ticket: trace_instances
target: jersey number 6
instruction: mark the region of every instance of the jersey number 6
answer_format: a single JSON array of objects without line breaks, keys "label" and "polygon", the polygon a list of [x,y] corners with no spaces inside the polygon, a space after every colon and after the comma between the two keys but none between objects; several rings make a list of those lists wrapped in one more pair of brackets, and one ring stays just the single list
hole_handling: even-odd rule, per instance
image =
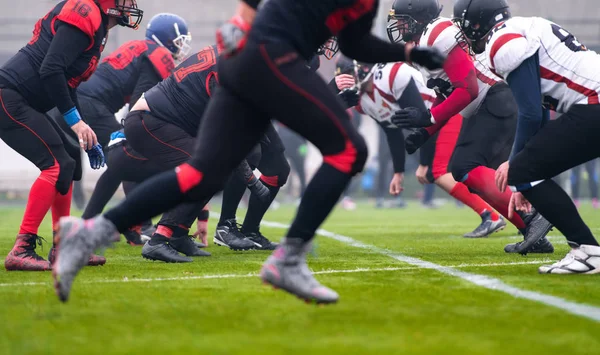
[{"label": "jersey number 6", "polygon": [[560,39],[560,41],[564,43],[571,51],[576,52],[583,51],[587,51],[587,47],[580,43],[579,43],[575,36],[570,33],[559,26],[553,23],[551,26],[554,35]]}]

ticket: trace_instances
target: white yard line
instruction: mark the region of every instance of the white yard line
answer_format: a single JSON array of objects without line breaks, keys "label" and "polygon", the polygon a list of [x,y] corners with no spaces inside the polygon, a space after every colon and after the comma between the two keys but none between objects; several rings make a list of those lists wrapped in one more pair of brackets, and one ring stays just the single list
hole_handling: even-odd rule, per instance
[{"label": "white yard line", "polygon": [[[249,278],[258,277],[259,273],[249,273],[247,274],[219,274],[177,277],[155,278],[125,278],[116,279],[82,280],[81,283],[86,284],[115,283],[132,283],[139,282],[144,283],[166,281],[183,281],[196,280],[217,279],[240,278]],[[333,269],[312,272],[315,274],[335,274],[358,273],[381,272],[390,271],[416,270],[420,267],[409,266],[405,267],[364,268],[340,270]],[[484,267],[507,266],[534,264],[540,264],[544,262],[543,260],[509,263],[477,264],[463,264],[451,266],[455,268]],[[49,286],[52,282],[25,282],[21,283],[0,283],[0,287],[44,286]]]}]

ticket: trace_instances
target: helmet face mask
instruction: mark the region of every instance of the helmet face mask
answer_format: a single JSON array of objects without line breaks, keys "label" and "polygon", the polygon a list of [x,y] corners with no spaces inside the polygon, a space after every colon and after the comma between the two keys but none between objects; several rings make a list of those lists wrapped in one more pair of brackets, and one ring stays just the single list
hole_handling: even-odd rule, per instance
[{"label": "helmet face mask", "polygon": [[191,50],[192,35],[188,32],[188,27],[184,19],[174,14],[168,13],[161,13],[154,16],[148,23],[146,34],[146,38],[155,42],[159,45],[169,50],[175,60],[181,60],[187,58]]},{"label": "helmet face mask", "polygon": [[339,50],[339,44],[337,40],[337,37],[333,36],[332,36],[322,45],[319,48],[316,53],[317,55],[321,55],[325,57],[326,59],[331,60],[336,55]]},{"label": "helmet face mask", "polygon": [[420,26],[417,20],[408,15],[400,15],[394,16],[390,15],[388,18],[388,24],[387,29],[388,37],[390,41],[396,43],[416,41],[421,34],[424,26]]},{"label": "helmet face mask", "polygon": [[465,40],[470,49],[473,53],[477,54],[484,53],[486,46],[488,37],[491,31],[499,24],[511,18],[511,13],[506,0],[458,0],[455,5],[454,12],[454,22],[458,25]]},{"label": "helmet face mask", "polygon": [[118,25],[135,29],[138,29],[143,17],[143,11],[137,7],[137,0],[101,0],[99,3],[104,13],[111,17],[116,18]]},{"label": "helmet face mask", "polygon": [[417,42],[430,22],[439,17],[442,8],[439,4],[438,0],[395,0],[388,15],[387,35],[390,41],[395,43],[406,42]]}]

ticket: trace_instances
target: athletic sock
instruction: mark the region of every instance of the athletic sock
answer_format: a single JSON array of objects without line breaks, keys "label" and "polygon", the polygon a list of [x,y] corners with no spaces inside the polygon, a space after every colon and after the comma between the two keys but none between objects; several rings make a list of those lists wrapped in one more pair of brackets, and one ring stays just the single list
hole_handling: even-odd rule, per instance
[{"label": "athletic sock", "polygon": [[480,216],[486,212],[490,212],[492,221],[496,221],[500,218],[497,212],[479,196],[470,192],[466,185],[462,184],[464,183],[457,182],[454,187],[450,192],[450,195],[459,201],[470,207],[473,210]]},{"label": "athletic sock", "polygon": [[59,170],[58,164],[55,164],[55,166],[49,169],[42,171],[40,175],[32,185],[25,210],[24,216],[20,227],[19,234],[37,234],[40,225],[48,211],[51,207],[58,192],[55,185]]},{"label": "athletic sock", "polygon": [[589,228],[581,218],[572,200],[560,186],[551,180],[546,180],[540,184],[523,192],[523,194],[537,211],[549,221],[553,225],[566,237],[568,241],[573,242],[579,245],[599,245]]},{"label": "athletic sock", "polygon": [[501,193],[495,184],[495,170],[483,166],[479,166],[471,171],[464,183],[467,187],[482,197],[484,201],[488,203],[497,211],[505,217],[516,227],[521,230],[525,228],[525,224],[519,215],[515,213],[512,218],[508,218],[508,208],[512,192],[508,189]]},{"label": "athletic sock", "polygon": [[339,199],[352,177],[348,174],[340,171],[328,164],[323,164],[319,169],[309,184],[302,199],[295,219],[288,231],[287,238],[299,238],[309,242],[313,237],[317,229],[323,222],[337,203]]},{"label": "athletic sock", "polygon": [[55,196],[54,201],[51,207],[52,215],[52,225],[53,231],[57,231],[60,218],[70,215],[71,206],[73,189],[73,184],[66,195],[63,195],[58,192],[57,191]]},{"label": "athletic sock", "polygon": [[264,201],[252,194],[249,201],[248,210],[245,217],[242,227],[242,233],[251,233],[259,231],[260,223],[262,219],[280,190],[280,186],[273,186],[266,184],[264,185],[269,189],[270,193],[270,197],[268,201]]},{"label": "athletic sock", "polygon": [[227,182],[224,189],[223,194],[222,205],[220,219],[218,225],[222,225],[228,220],[236,218],[236,213],[239,204],[246,190],[246,186],[240,178],[232,174]]}]

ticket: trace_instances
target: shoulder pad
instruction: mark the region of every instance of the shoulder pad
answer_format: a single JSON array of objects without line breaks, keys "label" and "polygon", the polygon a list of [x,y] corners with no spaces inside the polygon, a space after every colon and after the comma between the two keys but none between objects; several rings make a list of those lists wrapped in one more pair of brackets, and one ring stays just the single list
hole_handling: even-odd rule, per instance
[{"label": "shoulder pad", "polygon": [[94,36],[96,32],[100,27],[102,23],[102,15],[98,5],[91,0],[67,0],[63,6],[60,12],[57,16],[56,19],[76,27],[85,33],[92,41],[91,45],[93,45]]},{"label": "shoulder pad", "polygon": [[511,72],[521,65],[524,60],[530,57],[538,50],[540,45],[538,41],[533,41],[527,38],[526,34],[511,28],[505,23],[493,31],[486,47],[486,58],[491,69],[500,76],[506,79]]},{"label": "shoulder pad", "polygon": [[447,55],[457,44],[456,38],[459,30],[450,19],[444,18],[439,18],[427,26],[420,40],[420,46],[434,47]]},{"label": "shoulder pad", "polygon": [[161,77],[163,79],[167,78],[175,67],[175,63],[170,51],[163,47],[157,46],[159,47],[152,49],[148,49],[147,56],[154,66],[157,72]]}]

